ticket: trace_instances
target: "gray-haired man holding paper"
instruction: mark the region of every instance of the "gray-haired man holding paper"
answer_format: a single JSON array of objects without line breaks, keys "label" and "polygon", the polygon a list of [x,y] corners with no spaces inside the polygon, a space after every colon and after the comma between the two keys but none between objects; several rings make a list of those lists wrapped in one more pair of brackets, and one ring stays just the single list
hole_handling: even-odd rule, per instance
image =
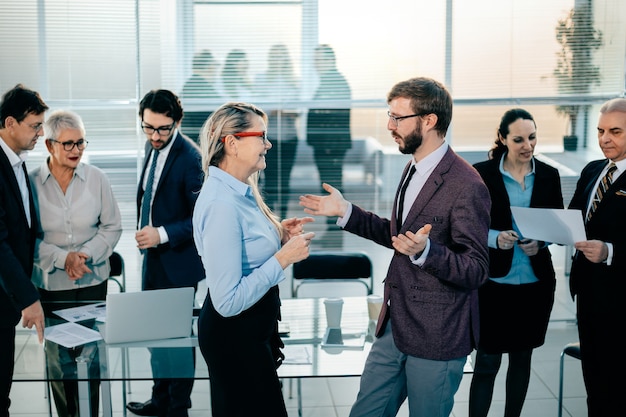
[{"label": "gray-haired man holding paper", "polygon": [[623,173],[626,169],[626,98],[617,98],[608,101],[602,105],[597,128],[599,145],[606,159],[592,161],[583,169],[569,208],[581,210],[584,216],[587,239],[574,244],[577,251],[573,260],[570,276],[570,290],[576,301],[583,375],[587,392],[588,416],[620,415],[622,405],[621,397],[626,390],[626,364],[622,361],[615,361],[612,355],[606,354],[612,350],[621,334],[626,316],[626,304],[623,299],[626,291],[626,177]]}]

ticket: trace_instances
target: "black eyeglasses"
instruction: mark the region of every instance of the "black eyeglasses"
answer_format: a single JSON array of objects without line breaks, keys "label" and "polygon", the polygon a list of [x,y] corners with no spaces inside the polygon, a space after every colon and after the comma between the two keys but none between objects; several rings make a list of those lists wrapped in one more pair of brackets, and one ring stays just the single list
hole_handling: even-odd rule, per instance
[{"label": "black eyeglasses", "polygon": [[47,139],[50,141],[61,144],[62,145],[64,150],[68,152],[72,151],[76,146],[79,150],[83,150],[87,147],[88,141],[81,139],[75,142],[71,141],[61,142],[54,139]]},{"label": "black eyeglasses", "polygon": [[424,116],[425,115],[430,113],[427,112],[421,113],[403,116],[394,116],[388,111],[387,113],[389,118],[396,129],[399,125],[399,121],[409,118]]},{"label": "black eyeglasses", "polygon": [[168,136],[174,128],[174,127],[176,123],[175,122],[168,126],[163,126],[156,128],[149,125],[146,125],[142,124],[142,129],[144,133],[150,136],[152,136],[156,131],[159,136]]},{"label": "black eyeglasses", "polygon": [[[266,131],[261,132],[260,131],[256,132],[241,132],[232,134],[233,136],[238,137],[257,137],[261,138],[262,142],[265,144],[269,142]],[[223,142],[225,141],[226,136],[225,136],[221,138],[222,143]]]}]

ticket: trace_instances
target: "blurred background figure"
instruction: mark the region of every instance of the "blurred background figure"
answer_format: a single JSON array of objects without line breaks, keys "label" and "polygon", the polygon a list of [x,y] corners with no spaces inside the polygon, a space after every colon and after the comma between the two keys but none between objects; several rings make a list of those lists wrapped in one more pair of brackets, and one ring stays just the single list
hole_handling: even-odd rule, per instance
[{"label": "blurred background figure", "polygon": [[[350,123],[351,119],[350,110],[351,90],[345,78],[337,69],[334,50],[328,45],[324,44],[318,46],[314,52],[314,66],[319,78],[319,83],[313,98],[314,101],[322,101],[319,108],[309,109],[307,119],[307,144],[313,148],[314,159],[319,175],[321,193],[324,194],[323,183],[331,184],[337,189],[344,193],[343,178],[343,164],[346,153],[352,146]],[[320,244],[334,249],[342,247],[344,235],[336,224],[337,217],[326,217],[326,224],[327,232],[320,240]]]},{"label": "blurred background figure", "polygon": [[533,155],[537,140],[536,125],[532,115],[523,109],[511,109],[504,114],[501,120],[494,145],[489,152],[489,160],[474,164],[490,192],[491,202],[490,225],[488,239],[490,267],[489,279],[479,290],[480,334],[473,376],[470,389],[469,417],[487,417],[491,403],[495,380],[501,364],[503,353],[508,353],[509,360],[506,383],[505,417],[520,417],[529,384],[533,349],[543,345],[553,304],[556,284],[555,274],[548,243],[524,238],[514,221],[510,207],[563,208],[563,202],[560,178],[558,170],[536,159]]},{"label": "blurred background figure", "polygon": [[195,54],[192,66],[192,75],[185,83],[182,90],[181,98],[216,99],[220,98],[215,85],[219,67],[218,61],[214,58],[212,53],[208,50],[203,50]]},{"label": "blurred background figure", "polygon": [[240,49],[232,49],[227,56],[222,71],[218,90],[221,96],[230,101],[249,101],[252,97],[252,85],[249,79],[248,71],[249,69],[249,63],[246,52]]},{"label": "blurred background figure", "polygon": [[[185,103],[185,107],[192,110],[185,110],[185,116],[181,124],[181,131],[199,144],[199,133],[202,126],[206,119],[211,116],[212,111],[204,107],[211,108],[211,104],[204,101],[209,100],[215,100],[220,101],[221,97],[217,88],[217,77],[219,73],[219,63],[209,50],[203,50],[195,54],[192,65],[192,75],[185,83],[182,89],[181,96],[181,100]],[[197,101],[199,103],[189,103],[189,99]],[[194,109],[194,107],[202,107],[198,109]]]},{"label": "blurred background figure", "polygon": [[299,96],[298,83],[296,79],[288,49],[285,45],[278,44],[271,47],[268,54],[268,66],[266,72],[257,75],[254,85],[254,95],[256,99],[266,102],[271,102],[268,107],[275,108],[267,113],[269,117],[267,134],[273,145],[272,151],[267,153],[264,174],[263,190],[268,206],[283,219],[287,217],[288,207],[290,196],[290,178],[295,159],[298,142],[296,123],[298,114],[295,110],[284,109],[283,103],[297,100]]},{"label": "blurred background figure", "polygon": [[[322,182],[330,184],[344,193],[342,171],[345,154],[351,148],[350,111],[351,90],[345,78],[337,69],[334,50],[329,45],[319,45],[314,52],[314,65],[319,77],[319,84],[312,100],[329,101],[337,101],[336,105],[309,110],[307,121],[307,144],[313,147],[315,161],[319,174],[321,192],[326,193],[321,186]],[[323,103],[327,105],[332,103]]]},{"label": "blurred background figure", "polygon": [[[84,125],[80,117],[72,111],[58,110],[50,114],[45,124],[45,144],[50,157],[30,174],[40,231],[36,244],[32,281],[38,287],[48,325],[62,323],[51,311],[106,300],[108,279],[110,270],[109,259],[122,234],[121,214],[107,175],[99,168],[80,162],[87,144]],[[50,342],[46,346],[50,381],[58,416],[79,416],[78,395],[78,383],[69,376],[76,375],[76,357],[80,356],[83,346],[71,349]],[[92,416],[98,413],[99,384],[95,383],[90,386]],[[98,372],[98,361],[92,365],[92,372]],[[80,323],[92,328],[95,321]]]}]

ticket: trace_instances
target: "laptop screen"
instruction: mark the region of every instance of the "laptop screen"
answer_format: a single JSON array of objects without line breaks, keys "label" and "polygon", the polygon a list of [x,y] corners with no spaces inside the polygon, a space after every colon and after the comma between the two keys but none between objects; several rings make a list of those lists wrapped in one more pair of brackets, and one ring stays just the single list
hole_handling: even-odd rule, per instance
[{"label": "laptop screen", "polygon": [[193,305],[194,307],[195,290],[191,287],[178,288],[111,294],[107,295],[105,329],[103,337],[107,343],[119,343],[186,337],[191,336]]}]

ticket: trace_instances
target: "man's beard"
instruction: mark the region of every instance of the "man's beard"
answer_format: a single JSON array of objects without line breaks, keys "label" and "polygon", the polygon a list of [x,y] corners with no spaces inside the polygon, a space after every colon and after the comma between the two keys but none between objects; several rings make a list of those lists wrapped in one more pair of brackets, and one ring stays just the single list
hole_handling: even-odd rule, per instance
[{"label": "man's beard", "polygon": [[417,125],[419,126],[410,134],[403,138],[404,147],[400,149],[401,153],[406,154],[412,154],[422,145],[423,137],[421,131],[421,126]]}]

